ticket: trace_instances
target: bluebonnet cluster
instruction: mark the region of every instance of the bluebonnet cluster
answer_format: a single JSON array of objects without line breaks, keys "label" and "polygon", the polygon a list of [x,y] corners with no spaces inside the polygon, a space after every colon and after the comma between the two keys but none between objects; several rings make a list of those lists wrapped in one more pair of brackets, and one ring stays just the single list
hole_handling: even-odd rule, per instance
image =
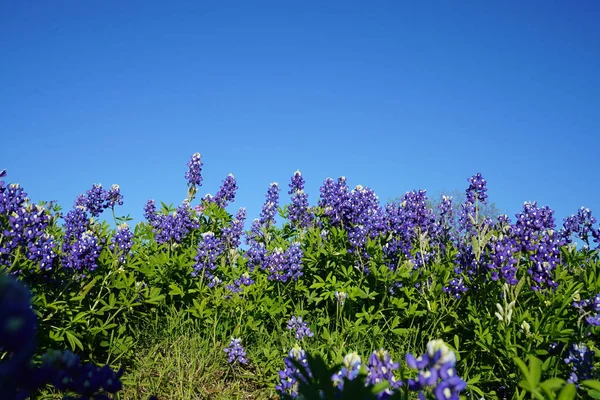
[{"label": "bluebonnet cluster", "polygon": [[53,251],[55,245],[53,239],[44,232],[49,225],[51,218],[44,208],[34,204],[21,203],[19,208],[15,211],[8,215],[8,227],[1,233],[4,237],[2,245],[0,248],[0,263],[6,265],[10,265],[10,254],[21,246],[27,249],[27,258],[31,260],[40,262],[40,268],[47,270],[52,268],[57,254]]},{"label": "bluebonnet cluster", "polygon": [[[597,237],[599,230],[594,230],[593,226],[597,221],[595,217],[593,217],[591,211],[587,208],[581,207],[577,214],[564,218],[563,227],[560,232],[562,237],[566,243],[572,243],[572,235],[575,235],[589,246],[589,235],[591,234],[594,238],[596,242],[598,242]],[[600,242],[598,247],[600,250]]]},{"label": "bluebonnet cluster", "polygon": [[194,153],[191,157],[187,165],[189,170],[185,172],[185,177],[189,185],[193,187],[200,187],[202,184],[202,178],[201,173],[203,164],[202,163],[202,158],[200,153]]},{"label": "bluebonnet cluster", "polygon": [[53,238],[49,234],[45,233],[35,242],[29,242],[28,247],[28,259],[36,261],[39,261],[40,269],[43,270],[52,270],[54,267],[58,256],[55,250],[57,246]]},{"label": "bluebonnet cluster", "polygon": [[250,246],[246,253],[247,261],[247,265],[252,273],[256,267],[260,268],[265,260],[267,253],[267,249],[263,243],[252,240],[249,242]]},{"label": "bluebonnet cluster", "polygon": [[235,178],[232,174],[229,174],[222,184],[219,190],[212,200],[214,202],[221,207],[226,207],[229,203],[234,201],[237,189],[237,184]]},{"label": "bluebonnet cluster", "polygon": [[335,384],[338,389],[343,390],[344,384],[344,379],[353,380],[359,375],[361,366],[362,366],[362,361],[360,357],[357,352],[353,352],[346,355],[343,360],[343,366],[340,371],[333,375],[331,379]]},{"label": "bluebonnet cluster", "polygon": [[298,379],[304,379],[298,368],[293,364],[292,360],[294,360],[302,365],[307,371],[309,377],[312,377],[308,364],[305,351],[297,344],[290,350],[289,355],[284,358],[285,369],[278,372],[279,378],[279,383],[274,387],[279,394],[287,394],[294,398],[298,396]]},{"label": "bluebonnet cluster", "polygon": [[[53,217],[44,208],[38,205],[28,203],[27,195],[18,184],[10,184],[6,186],[4,181],[0,181],[0,217],[4,217],[7,224],[4,230],[0,225],[0,235],[4,237],[0,243],[0,265],[11,266],[11,256],[17,248],[21,247],[25,248],[27,258],[34,261],[38,261],[42,270],[48,270],[53,269],[57,255],[54,249],[56,245],[53,238],[45,232]],[[6,176],[6,170],[1,170],[0,177]]]},{"label": "bluebonnet cluster", "polygon": [[292,195],[291,202],[288,211],[288,218],[292,225],[297,228],[306,228],[313,222],[314,218],[313,212],[309,210],[308,196],[304,191],[304,185],[305,183],[300,171],[296,171],[292,177],[288,194]]},{"label": "bluebonnet cluster", "polygon": [[487,266],[491,273],[492,280],[504,279],[508,284],[515,285],[519,282],[516,276],[517,268],[519,247],[515,239],[509,236],[505,236],[495,240],[488,245],[490,249],[489,255],[489,259]]},{"label": "bluebonnet cluster", "polygon": [[174,213],[166,215],[156,213],[156,208],[153,200],[148,201],[144,209],[144,216],[152,227],[157,243],[162,244],[171,242],[180,243],[193,229],[198,229],[200,225],[197,217],[191,208],[187,199],[178,207]]},{"label": "bluebonnet cluster", "polygon": [[565,363],[571,367],[571,372],[567,382],[577,384],[577,383],[583,380],[594,378],[594,352],[585,345],[580,343],[569,346],[567,356],[564,360]]},{"label": "bluebonnet cluster", "polygon": [[427,351],[421,356],[416,358],[411,354],[406,355],[406,361],[409,367],[418,370],[418,376],[414,379],[409,379],[407,383],[410,390],[419,392],[420,398],[425,398],[425,391],[432,390],[437,400],[447,399],[458,400],[460,392],[466,388],[466,384],[457,374],[455,368],[456,358],[454,354],[442,340],[432,340],[427,345]]},{"label": "bluebonnet cluster", "polygon": [[457,299],[461,298],[462,294],[468,291],[467,287],[464,284],[463,279],[464,278],[460,277],[458,278],[454,278],[446,285],[448,286],[443,287],[443,291],[450,294]]},{"label": "bluebonnet cluster", "polygon": [[117,231],[112,238],[112,242],[110,246],[110,250],[113,251],[116,249],[119,254],[119,261],[121,264],[125,263],[126,257],[129,253],[131,249],[133,244],[132,240],[134,235],[129,228],[127,224],[122,224],[117,227]]},{"label": "bluebonnet cluster", "polygon": [[390,384],[390,386],[379,394],[377,398],[380,399],[387,399],[397,389],[403,385],[403,382],[396,379],[393,372],[399,368],[399,363],[392,360],[390,354],[385,350],[381,349],[372,353],[369,358],[367,367],[368,371],[366,382],[367,384],[374,385],[387,380]]},{"label": "bluebonnet cluster", "polygon": [[74,242],[70,244],[70,252],[63,257],[62,261],[64,267],[81,272],[88,270],[91,271],[97,267],[97,261],[101,253],[102,247],[98,239],[92,231],[86,231],[79,236]]},{"label": "bluebonnet cluster", "polygon": [[87,191],[85,195],[79,195],[75,202],[75,207],[81,206],[85,208],[92,216],[96,218],[106,209],[115,207],[115,205],[123,205],[123,196],[121,195],[119,186],[115,184],[112,185],[110,190],[106,191],[101,184],[94,184],[91,189]]},{"label": "bluebonnet cluster", "polygon": [[[394,373],[400,366],[398,362],[393,361],[389,352],[382,349],[373,352],[369,357],[367,364],[363,365],[361,358],[355,351],[344,356],[342,369],[330,377],[338,391],[342,391],[344,387],[344,379],[351,381],[357,378],[361,373],[361,369],[366,370],[365,385],[371,387],[383,382],[388,382],[388,387],[377,394],[377,398],[381,400],[388,399],[394,395],[398,389],[406,385],[410,391],[417,392],[418,399],[425,399],[427,393],[432,393],[436,400],[459,399],[459,393],[466,389],[466,384],[457,374],[455,367],[456,359],[454,354],[442,340],[433,340],[428,343],[426,353],[416,359],[412,354],[407,355],[406,360],[409,367],[418,370],[416,377],[405,382],[397,379]],[[313,378],[308,364],[306,354],[297,343],[284,360],[285,369],[279,371],[279,383],[275,388],[279,394],[287,394],[294,398],[298,396],[298,379],[305,379],[291,361],[298,361],[307,371],[308,378]]]},{"label": "bluebonnet cluster", "polygon": [[200,276],[209,281],[208,286],[212,287],[216,284],[214,272],[217,267],[217,259],[222,254],[223,250],[222,242],[220,240],[213,232],[207,232],[202,234],[202,238],[199,243],[192,276]]},{"label": "bluebonnet cluster", "polygon": [[232,338],[228,346],[223,351],[228,355],[228,364],[234,364],[238,363],[241,364],[247,364],[248,361],[245,350],[241,344],[241,338]]},{"label": "bluebonnet cluster", "polygon": [[114,208],[116,204],[117,205],[123,205],[123,197],[120,192],[120,188],[118,184],[114,184],[110,187],[112,188],[107,192],[106,197],[105,204],[105,208]]},{"label": "bluebonnet cluster", "polygon": [[533,290],[539,290],[545,287],[550,288],[555,288],[557,284],[552,277],[553,270],[560,261],[560,247],[564,243],[559,234],[554,232],[555,224],[552,210],[548,207],[539,208],[536,202],[526,202],[523,207],[523,211],[517,215],[517,219],[514,225],[511,226],[511,234],[516,239],[521,251],[529,256],[530,264],[528,271],[534,281]]},{"label": "bluebonnet cluster", "polygon": [[486,191],[487,193],[486,181],[479,172],[477,174],[469,178],[468,181],[470,184],[466,191],[466,201],[470,203],[474,204],[478,201],[482,203],[486,203],[487,196]]},{"label": "bluebonnet cluster", "polygon": [[337,182],[330,178],[326,179],[320,189],[320,198],[318,204],[324,211],[324,215],[328,217],[331,224],[335,226],[341,226],[345,223],[346,215],[348,211],[350,198],[350,191],[346,182],[346,178],[342,176],[338,178]]},{"label": "bluebonnet cluster", "polygon": [[600,326],[600,292],[592,298],[573,302],[573,307],[575,307],[585,319],[588,324],[594,326]]},{"label": "bluebonnet cluster", "polygon": [[157,223],[158,219],[158,218],[155,201],[151,198],[150,201],[149,199],[144,207],[144,218],[149,222],[151,226],[153,226]]},{"label": "bluebonnet cluster", "polygon": [[262,208],[260,216],[259,223],[262,226],[268,226],[275,223],[274,217],[276,215],[279,204],[279,188],[278,183],[275,182],[270,184],[268,191],[267,190],[266,200]]},{"label": "bluebonnet cluster", "polygon": [[426,191],[421,190],[408,192],[403,196],[400,203],[390,203],[386,205],[385,211],[386,231],[392,235],[391,239],[384,245],[384,253],[387,259],[387,266],[394,271],[402,258],[414,261],[416,266],[422,264],[423,255],[427,259],[431,254],[421,255],[414,257],[412,253],[412,249],[418,242],[420,235],[424,235],[428,238],[431,246],[437,241],[440,231],[440,227],[436,220],[435,215],[432,210],[427,207],[427,200]]},{"label": "bluebonnet cluster", "polygon": [[221,229],[223,243],[230,248],[236,248],[240,245],[243,232],[244,222],[247,216],[246,209],[242,207],[239,209],[234,218],[229,225]]},{"label": "bluebonnet cluster", "polygon": [[351,191],[346,215],[349,240],[352,248],[356,249],[360,249],[364,247],[368,238],[375,238],[386,229],[385,225],[384,214],[379,204],[378,198],[372,189],[358,185],[355,189]]},{"label": "bluebonnet cluster", "polygon": [[[303,275],[302,270],[302,263],[303,251],[298,243],[292,243],[285,251],[280,248],[276,248],[264,256],[260,267],[268,273],[268,279],[272,281],[276,281],[285,283],[289,280],[296,280]],[[254,249],[260,249],[260,247],[254,247]]]},{"label": "bluebonnet cluster", "polygon": [[474,204],[469,202],[466,202],[460,205],[460,209],[458,215],[458,225],[459,233],[463,235],[477,235],[477,229],[476,225],[478,221],[477,222],[476,208]]},{"label": "bluebonnet cluster", "polygon": [[301,341],[305,337],[313,337],[314,335],[307,323],[300,317],[292,316],[290,320],[288,321],[287,325],[287,329],[293,331],[296,339]]},{"label": "bluebonnet cluster", "polygon": [[92,216],[97,218],[105,209],[104,205],[106,197],[106,192],[103,188],[101,184],[94,184],[91,189],[87,191],[85,195],[79,195],[75,202],[74,207],[79,207],[77,206],[85,207],[85,210],[89,212]]},{"label": "bluebonnet cluster", "polygon": [[243,290],[242,286],[249,286],[255,283],[256,282],[252,279],[251,279],[250,275],[246,272],[240,276],[240,278],[234,280],[234,283],[226,286],[226,289],[230,290],[233,293],[238,293],[242,291]]}]

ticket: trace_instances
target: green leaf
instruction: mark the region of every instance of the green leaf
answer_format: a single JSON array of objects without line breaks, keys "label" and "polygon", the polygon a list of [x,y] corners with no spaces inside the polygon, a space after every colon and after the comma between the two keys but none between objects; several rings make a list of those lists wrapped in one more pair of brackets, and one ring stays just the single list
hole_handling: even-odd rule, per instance
[{"label": "green leaf", "polygon": [[76,347],[80,348],[83,352],[83,345],[81,341],[77,338],[73,332],[69,331],[65,331],[66,336],[73,351],[74,349],[75,351]]},{"label": "green leaf", "polygon": [[565,380],[555,377],[553,378],[548,379],[540,384],[540,386],[544,389],[552,392],[556,391],[560,388],[565,384]]},{"label": "green leaf", "polygon": [[568,384],[564,386],[559,395],[558,400],[571,400],[575,399],[576,395],[576,386],[573,384]]},{"label": "green leaf", "polygon": [[541,376],[541,367],[542,363],[541,360],[533,356],[529,356],[529,380],[532,387],[536,388],[539,384]]},{"label": "green leaf", "polygon": [[582,382],[581,380],[581,385],[593,389],[597,391],[600,391],[600,381],[596,380],[583,380]]}]

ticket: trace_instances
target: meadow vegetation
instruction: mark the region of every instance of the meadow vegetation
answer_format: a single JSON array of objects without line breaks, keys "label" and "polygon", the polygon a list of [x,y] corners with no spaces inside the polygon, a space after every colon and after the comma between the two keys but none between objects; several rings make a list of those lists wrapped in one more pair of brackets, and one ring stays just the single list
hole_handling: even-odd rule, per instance
[{"label": "meadow vegetation", "polygon": [[[325,180],[312,206],[298,170],[286,185],[270,184],[260,216],[248,224],[245,208],[232,209],[238,184],[233,175],[227,176],[214,196],[201,196],[203,159],[196,152],[186,165],[187,199],[175,206],[149,200],[144,208],[145,221],[130,227],[131,218],[118,215],[123,199],[119,186],[94,185],[65,211],[53,203],[32,204],[21,186],[0,180],[0,391],[10,398],[90,398],[157,399],[264,399],[287,398],[360,399],[423,398],[446,399],[600,398],[599,366],[600,320],[600,230],[590,210],[583,208],[557,225],[552,209],[527,202],[516,216],[487,216],[487,183],[480,173],[468,178],[463,203],[455,204],[449,195],[431,201],[423,190],[407,192],[402,198],[384,205],[369,187],[349,188],[344,177]],[[282,189],[290,197],[287,205],[281,200]]]}]

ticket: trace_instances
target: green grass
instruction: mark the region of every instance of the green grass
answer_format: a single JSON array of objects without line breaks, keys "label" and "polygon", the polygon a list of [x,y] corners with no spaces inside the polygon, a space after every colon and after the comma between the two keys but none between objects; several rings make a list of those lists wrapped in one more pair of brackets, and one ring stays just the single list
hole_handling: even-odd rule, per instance
[{"label": "green grass", "polygon": [[150,394],[162,399],[276,399],[275,391],[264,384],[252,366],[243,369],[233,368],[227,364],[223,349],[228,343],[215,342],[196,327],[193,320],[185,317],[180,313],[172,312],[161,325],[155,324],[141,334],[141,350],[134,360],[134,364],[123,377],[125,387],[120,395],[120,399],[147,399]]}]

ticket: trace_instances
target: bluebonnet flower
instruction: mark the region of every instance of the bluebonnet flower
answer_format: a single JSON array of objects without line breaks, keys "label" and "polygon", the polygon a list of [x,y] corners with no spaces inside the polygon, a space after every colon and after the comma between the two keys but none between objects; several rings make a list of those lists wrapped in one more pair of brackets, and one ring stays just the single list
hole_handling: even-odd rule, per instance
[{"label": "bluebonnet flower", "polygon": [[355,351],[346,355],[343,360],[343,365],[344,365],[340,371],[332,376],[332,380],[336,385],[339,390],[343,390],[344,384],[344,378],[345,378],[351,381],[355,379],[359,374],[362,363],[360,356]]},{"label": "bluebonnet flower", "polygon": [[501,278],[511,285],[515,285],[519,282],[516,276],[518,259],[517,254],[520,249],[515,239],[510,236],[506,236],[493,240],[489,245],[490,250],[489,257],[489,261],[486,265],[492,274],[491,278],[494,280]]},{"label": "bluebonnet flower", "polygon": [[386,229],[386,225],[383,211],[380,206],[378,198],[372,189],[358,185],[355,189],[350,192],[347,211],[345,215],[347,222],[346,227],[349,233],[348,237],[351,244],[351,249],[357,250],[364,247],[368,238],[375,238]]},{"label": "bluebonnet flower", "polygon": [[288,218],[293,226],[299,228],[304,228],[310,225],[314,218],[314,214],[309,210],[308,199],[308,195],[304,191],[304,180],[301,175],[300,171],[296,171],[291,180],[290,187],[288,194],[292,195],[292,201],[288,210]]},{"label": "bluebonnet flower", "polygon": [[81,206],[85,208],[92,216],[96,218],[104,211],[107,192],[103,188],[101,184],[94,184],[91,189],[87,191],[85,195],[79,195],[76,200],[74,206],[75,207]]},{"label": "bluebonnet flower", "polygon": [[221,229],[223,243],[227,245],[230,248],[237,248],[240,244],[243,233],[244,222],[246,218],[246,208],[240,208],[236,214],[235,218],[231,221],[230,225],[229,225]]},{"label": "bluebonnet flower", "polygon": [[28,248],[28,259],[40,262],[40,270],[50,270],[54,268],[58,256],[54,249],[57,248],[53,238],[48,234],[44,233],[36,242],[30,242]]},{"label": "bluebonnet flower", "polygon": [[285,283],[289,280],[296,280],[303,275],[302,271],[302,262],[303,252],[298,243],[292,243],[287,250],[284,251],[280,248],[276,248],[265,256],[260,267],[268,273],[268,279],[272,281],[277,281]]},{"label": "bluebonnet flower", "polygon": [[514,225],[510,226],[510,233],[512,237],[516,239],[517,244],[520,249],[530,261],[530,265],[527,270],[534,282],[532,286],[532,290],[539,290],[545,287],[552,289],[556,288],[557,284],[552,277],[553,271],[560,260],[560,248],[565,242],[561,234],[554,232],[555,222],[553,215],[554,212],[548,207],[539,208],[535,202],[526,202],[523,207],[523,211],[517,215],[517,219]]},{"label": "bluebonnet flower", "polygon": [[298,368],[293,364],[292,359],[300,363],[307,371],[309,377],[313,377],[309,367],[305,352],[297,343],[290,351],[287,357],[284,358],[285,369],[279,371],[279,383],[274,387],[279,394],[287,394],[294,398],[296,398],[298,394],[298,380],[303,378]]},{"label": "bluebonnet flower", "polygon": [[313,337],[314,335],[307,323],[300,317],[292,316],[290,320],[288,321],[287,325],[287,329],[294,331],[295,336],[297,340],[301,340],[305,337]]},{"label": "bluebonnet flower", "polygon": [[600,292],[591,298],[579,301],[574,301],[573,306],[578,309],[581,315],[585,316],[586,321],[589,325],[596,326],[600,326]]},{"label": "bluebonnet flower", "polygon": [[262,208],[260,216],[259,223],[262,226],[268,226],[275,223],[274,217],[276,215],[279,204],[279,188],[278,183],[274,182],[275,183],[271,183],[266,196],[266,200]]},{"label": "bluebonnet flower", "polygon": [[338,178],[337,182],[330,178],[326,179],[320,189],[320,198],[318,204],[323,210],[325,215],[329,218],[331,224],[335,226],[341,226],[345,223],[346,215],[348,211],[350,198],[350,191],[346,182],[346,178],[342,176]]},{"label": "bluebonnet flower", "polygon": [[247,364],[248,361],[246,357],[246,353],[244,348],[242,347],[240,338],[232,338],[228,346],[223,350],[228,356],[228,364],[234,364],[238,363],[243,364]]},{"label": "bluebonnet flower", "polygon": [[215,236],[213,232],[207,232],[202,234],[202,238],[199,243],[197,254],[195,257],[194,269],[192,273],[192,277],[200,276],[209,281],[208,287],[211,287],[215,285],[215,281],[213,281],[214,273],[217,267],[216,261],[223,251],[223,247],[221,241]]},{"label": "bluebonnet flower", "polygon": [[466,192],[466,201],[470,203],[474,204],[478,201],[485,204],[487,197],[486,191],[487,193],[486,181],[479,172],[477,174],[469,178],[468,181],[470,184]]},{"label": "bluebonnet flower", "polygon": [[156,208],[155,201],[151,199],[150,200],[149,199],[144,207],[144,217],[150,224],[150,225],[154,227],[157,223],[158,219],[158,217],[156,213]]},{"label": "bluebonnet flower", "polygon": [[133,244],[132,241],[134,235],[130,230],[127,224],[123,224],[118,226],[117,231],[112,238],[112,243],[109,248],[112,252],[116,248],[119,253],[119,263],[125,263],[126,257],[131,249]]},{"label": "bluebonnet flower", "polygon": [[191,157],[187,165],[188,166],[188,170],[185,175],[186,180],[187,180],[189,185],[195,187],[200,187],[202,184],[202,178],[201,173],[203,164],[202,163],[202,158],[200,153],[194,153]]},{"label": "bluebonnet flower", "polygon": [[563,360],[566,364],[571,366],[571,372],[567,382],[577,384],[582,380],[590,379],[594,378],[594,352],[585,345],[580,343],[569,346],[568,351],[568,356]]},{"label": "bluebonnet flower", "polygon": [[469,202],[464,202],[466,203],[461,204],[458,216],[458,227],[460,231],[464,234],[474,235],[477,233],[476,224],[478,222],[476,219],[476,210],[474,204]]},{"label": "bluebonnet flower", "polygon": [[82,272],[86,270],[93,271],[97,266],[97,261],[100,255],[102,248],[96,236],[90,231],[85,231],[70,247],[70,252],[63,257],[63,267]]},{"label": "bluebonnet flower", "polygon": [[427,349],[426,353],[417,358],[410,354],[406,355],[406,361],[409,367],[418,370],[418,374],[416,379],[409,379],[407,383],[410,390],[417,391],[423,396],[425,390],[432,389],[437,400],[448,399],[458,400],[460,391],[466,389],[466,384],[456,373],[454,367],[456,363],[456,356],[448,346],[441,340],[433,340],[427,343]]},{"label": "bluebonnet flower", "polygon": [[402,386],[402,381],[397,380],[393,372],[399,368],[399,363],[392,360],[390,354],[386,351],[382,349],[373,352],[369,358],[367,367],[368,371],[366,382],[367,384],[374,385],[384,381],[388,381],[390,385],[388,388],[378,394],[377,399],[386,399],[392,394],[394,390]]},{"label": "bluebonnet flower", "polygon": [[247,262],[250,271],[252,272],[256,267],[263,268],[263,264],[265,261],[267,254],[267,250],[263,243],[258,242],[253,240],[249,241],[250,247],[246,252]]},{"label": "bluebonnet flower", "polygon": [[249,286],[255,283],[253,279],[252,280],[250,276],[247,272],[243,274],[238,279],[234,280],[234,283],[226,286],[226,290],[227,289],[234,293],[238,293],[242,291],[242,286]]},{"label": "bluebonnet flower", "polygon": [[232,174],[229,174],[223,182],[221,187],[215,196],[213,200],[216,204],[223,208],[227,206],[229,202],[233,202],[235,198],[237,188],[237,184],[235,178]]},{"label": "bluebonnet flower", "polygon": [[574,233],[580,239],[586,243],[589,244],[588,240],[589,234],[593,234],[593,226],[596,222],[596,219],[592,216],[591,211],[587,208],[581,207],[576,215],[572,215],[564,219],[563,227],[560,233],[564,239],[566,243],[571,243],[571,237]]},{"label": "bluebonnet flower", "polygon": [[412,260],[416,268],[423,263],[423,256],[427,259],[433,255],[429,253],[415,257],[412,253],[412,249],[417,246],[422,238],[428,239],[430,248],[434,246],[438,241],[441,229],[432,210],[427,207],[427,201],[426,190],[406,192],[399,204],[394,202],[386,205],[384,215],[387,233],[392,236],[383,248],[387,261],[388,268],[395,270],[402,259]]},{"label": "bluebonnet flower", "polygon": [[193,230],[199,228],[199,222],[197,217],[189,206],[189,202],[186,198],[174,213],[166,215],[154,214],[154,218],[150,213],[153,205],[147,204],[148,213],[153,222],[151,222],[157,243],[161,244],[171,242],[179,243]]},{"label": "bluebonnet flower", "polygon": [[[9,215],[15,212],[20,208],[21,208],[26,199],[27,193],[25,193],[19,184],[10,184],[5,186],[5,182],[0,180],[0,214]],[[5,170],[3,170],[5,177],[6,173]]]},{"label": "bluebonnet flower", "polygon": [[[46,247],[43,254],[41,249],[45,246],[49,239],[45,235],[44,231],[49,224],[51,218],[44,208],[34,204],[28,204],[22,203],[20,207],[14,212],[8,215],[8,228],[0,232],[4,237],[3,243],[0,249],[0,263],[6,265],[11,265],[10,255],[20,246],[27,249],[26,255],[28,259],[42,262],[45,255],[50,256],[53,260],[54,256]],[[49,266],[46,262],[41,267],[45,268]],[[48,244],[51,248],[53,244]],[[45,259],[51,263],[51,260]]]},{"label": "bluebonnet flower", "polygon": [[123,197],[120,192],[120,188],[118,184],[113,184],[110,189],[106,194],[104,206],[104,208],[114,208],[116,204],[120,205],[123,205]]},{"label": "bluebonnet flower", "polygon": [[464,285],[463,280],[462,278],[453,278],[448,284],[447,286],[443,287],[443,291],[450,294],[457,299],[461,298],[462,294],[468,291],[467,287]]}]

